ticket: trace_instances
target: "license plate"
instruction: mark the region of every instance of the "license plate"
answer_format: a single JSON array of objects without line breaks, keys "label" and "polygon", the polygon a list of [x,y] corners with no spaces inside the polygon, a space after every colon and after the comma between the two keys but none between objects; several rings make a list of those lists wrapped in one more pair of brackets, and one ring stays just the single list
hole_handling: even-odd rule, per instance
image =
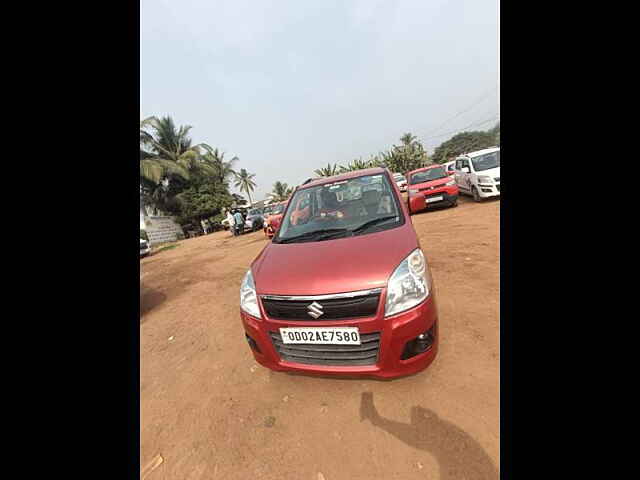
[{"label": "license plate", "polygon": [[361,345],[358,327],[315,327],[311,328],[299,327],[293,327],[291,328],[280,328],[280,334],[284,344],[323,344],[346,345]]},{"label": "license plate", "polygon": [[439,201],[443,200],[443,196],[438,196],[434,197],[426,198],[426,201],[427,203]]}]

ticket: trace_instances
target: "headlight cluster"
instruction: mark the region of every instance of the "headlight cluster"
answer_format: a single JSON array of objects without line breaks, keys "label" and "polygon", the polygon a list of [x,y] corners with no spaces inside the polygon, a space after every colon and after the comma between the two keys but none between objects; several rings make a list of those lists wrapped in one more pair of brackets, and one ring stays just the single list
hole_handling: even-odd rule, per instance
[{"label": "headlight cluster", "polygon": [[478,183],[493,183],[492,178],[489,176],[478,176],[477,179],[478,179]]},{"label": "headlight cluster", "polygon": [[395,270],[388,281],[386,302],[385,307],[385,317],[397,314],[419,304],[427,298],[431,289],[431,280],[425,258],[422,251],[418,248],[411,253]]},{"label": "headlight cluster", "polygon": [[455,180],[453,179],[452,179],[446,183],[445,186],[452,186],[456,184]]},{"label": "headlight cluster", "polygon": [[240,288],[240,305],[242,310],[251,315],[260,319],[261,317],[254,281],[250,268],[245,275]]}]

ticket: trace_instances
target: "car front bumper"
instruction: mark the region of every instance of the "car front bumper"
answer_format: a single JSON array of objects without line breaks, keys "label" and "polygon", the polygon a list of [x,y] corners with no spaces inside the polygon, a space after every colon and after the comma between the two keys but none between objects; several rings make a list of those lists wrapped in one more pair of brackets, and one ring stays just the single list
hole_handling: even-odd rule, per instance
[{"label": "car front bumper", "polygon": [[[257,363],[276,371],[335,376],[365,376],[381,378],[393,378],[417,373],[431,364],[437,354],[439,338],[437,310],[434,291],[425,301],[412,309],[384,319],[384,307],[385,295],[381,295],[377,316],[373,318],[325,321],[295,321],[275,320],[266,318],[262,308],[263,319],[259,319],[240,311],[245,334],[256,343],[261,352],[250,346]],[[280,327],[302,327],[357,326],[361,334],[380,333],[378,356],[375,364],[354,366],[336,366],[301,364],[282,360],[270,336],[270,332],[278,332]],[[429,349],[405,360],[401,359],[407,343],[429,330],[433,333],[433,340]]]},{"label": "car front bumper", "polygon": [[[459,190],[457,185],[443,187],[432,190],[422,191],[418,194],[409,195],[409,207],[412,214],[422,209],[420,207],[423,196],[427,208],[434,206],[452,205],[456,201],[459,195]],[[443,196],[442,200],[434,202],[427,202],[427,198],[441,196]]]},{"label": "car front bumper", "polygon": [[149,254],[151,251],[150,247],[145,248],[147,249],[141,249],[140,252],[140,257],[143,257]]},{"label": "car front bumper", "polygon": [[481,198],[486,198],[500,196],[500,182],[495,184],[478,184],[478,192]]}]

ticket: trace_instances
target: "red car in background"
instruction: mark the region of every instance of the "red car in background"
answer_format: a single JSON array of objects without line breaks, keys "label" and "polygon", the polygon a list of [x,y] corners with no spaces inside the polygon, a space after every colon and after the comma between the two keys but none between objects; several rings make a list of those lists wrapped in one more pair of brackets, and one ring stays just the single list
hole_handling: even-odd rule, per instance
[{"label": "red car in background", "polygon": [[266,238],[272,239],[277,231],[280,225],[284,211],[287,202],[279,202],[281,203],[274,204],[273,207],[265,219],[263,228]]},{"label": "red car in background", "polygon": [[388,169],[372,168],[308,181],[296,189],[286,208],[280,225],[273,238],[252,263],[243,279],[240,291],[240,314],[247,342],[257,362],[271,370],[326,375],[359,375],[390,378],[411,374],[425,369],[435,359],[438,348],[438,315],[435,289],[426,256],[422,249],[398,187]]},{"label": "red car in background", "polygon": [[446,205],[454,207],[457,206],[459,191],[454,179],[450,177],[445,169],[442,165],[432,165],[412,171],[407,174],[408,190],[408,202],[410,213],[412,214],[431,206],[439,206]]}]

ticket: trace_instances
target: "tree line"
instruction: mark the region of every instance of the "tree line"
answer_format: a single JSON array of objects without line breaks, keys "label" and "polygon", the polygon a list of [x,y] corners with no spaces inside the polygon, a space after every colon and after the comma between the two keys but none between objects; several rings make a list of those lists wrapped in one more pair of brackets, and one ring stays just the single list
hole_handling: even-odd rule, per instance
[{"label": "tree line", "polygon": [[[231,184],[247,195],[250,206],[253,202],[251,196],[256,186],[255,174],[250,173],[244,168],[236,169],[236,164],[241,160],[236,156],[225,160],[225,153],[205,143],[193,144],[189,134],[191,126],[177,127],[170,116],[159,118],[152,116],[140,121],[140,183],[141,201],[155,211],[174,216],[181,225],[196,224],[205,219],[215,222],[222,220],[222,211],[234,205],[241,206],[247,203],[243,196],[230,192]],[[464,153],[500,144],[500,123],[489,130],[458,133],[438,146],[431,158],[415,135],[406,132],[400,139],[400,143],[365,160],[358,158],[344,165],[330,163],[314,171],[316,176],[325,177],[351,171],[381,166],[388,168],[393,172],[405,174],[410,171],[427,165],[445,163]],[[272,202],[286,201],[295,190],[286,183],[277,181],[268,195]]]},{"label": "tree line", "polygon": [[216,221],[220,219],[222,210],[236,204],[247,203],[241,195],[229,193],[231,183],[242,192],[246,193],[251,204],[251,194],[255,188],[255,175],[242,168],[236,171],[235,164],[240,161],[237,155],[227,160],[224,152],[205,143],[193,144],[189,134],[192,126],[183,126],[177,127],[170,116],[159,118],[152,116],[140,121],[140,185],[141,201],[157,214],[161,212],[174,216],[180,225],[196,224],[205,219]]},{"label": "tree line", "polygon": [[313,172],[318,176],[325,177],[356,170],[382,166],[388,168],[393,172],[405,174],[413,170],[432,164],[441,164],[453,160],[458,156],[464,153],[500,145],[500,123],[488,131],[475,131],[459,133],[437,147],[433,155],[429,158],[421,142],[411,133],[404,134],[400,139],[400,145],[393,145],[389,150],[373,155],[367,160],[360,158],[354,160],[345,165],[333,164],[329,163],[326,167],[319,168]]}]

